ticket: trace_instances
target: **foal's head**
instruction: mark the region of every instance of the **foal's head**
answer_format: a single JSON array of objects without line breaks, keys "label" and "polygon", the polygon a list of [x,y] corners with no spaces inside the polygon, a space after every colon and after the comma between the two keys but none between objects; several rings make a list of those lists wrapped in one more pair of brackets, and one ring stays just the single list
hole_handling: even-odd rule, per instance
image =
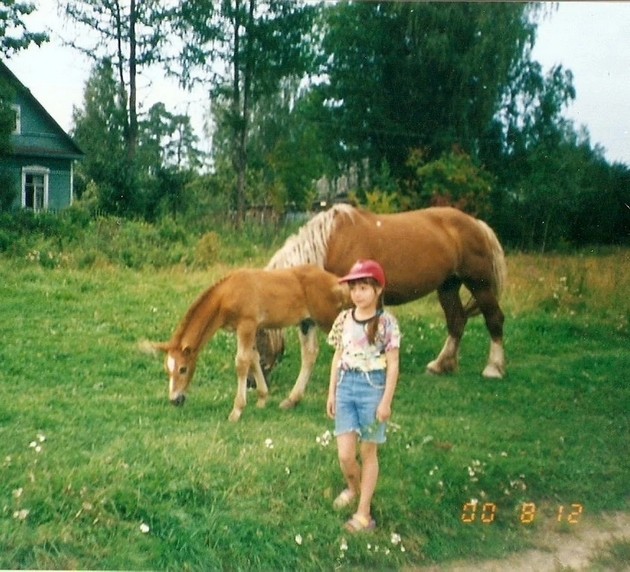
[{"label": "foal's head", "polygon": [[169,399],[173,405],[181,405],[185,402],[186,396],[186,392],[194,373],[196,365],[196,352],[188,346],[182,348],[178,347],[161,347],[161,349],[166,352],[165,363],[165,369],[169,377]]}]

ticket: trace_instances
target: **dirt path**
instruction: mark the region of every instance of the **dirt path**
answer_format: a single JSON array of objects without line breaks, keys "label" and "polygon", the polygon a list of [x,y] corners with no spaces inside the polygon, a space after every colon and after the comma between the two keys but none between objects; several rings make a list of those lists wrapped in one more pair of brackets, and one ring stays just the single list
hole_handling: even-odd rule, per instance
[{"label": "dirt path", "polygon": [[[421,568],[422,572],[513,572],[558,572],[564,570],[578,571],[595,570],[606,570],[600,566],[592,567],[591,560],[603,551],[608,543],[624,540],[630,542],[630,514],[618,512],[599,516],[593,521],[576,528],[567,533],[561,533],[551,530],[541,531],[537,549],[531,549],[503,559],[482,561],[473,563],[461,561],[454,562],[445,566]],[[630,570],[630,561],[618,562],[614,570]]]}]

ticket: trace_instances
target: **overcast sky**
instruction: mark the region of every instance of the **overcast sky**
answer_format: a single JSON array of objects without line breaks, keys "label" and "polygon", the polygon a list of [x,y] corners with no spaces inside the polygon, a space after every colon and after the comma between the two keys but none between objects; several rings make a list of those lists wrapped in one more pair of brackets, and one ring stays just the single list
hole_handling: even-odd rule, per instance
[{"label": "overcast sky", "polygon": [[[630,166],[630,2],[560,2],[558,8],[539,26],[534,55],[546,71],[552,66],[560,63],[573,72],[577,98],[564,114],[575,121],[578,126],[585,125],[590,133],[592,143],[603,146],[607,160],[623,162]],[[51,41],[40,48],[31,48],[5,62],[63,128],[67,130],[71,127],[73,106],[81,107],[84,87],[90,68],[90,63],[75,51],[62,46],[59,37],[70,37],[68,25],[58,18],[53,0],[40,0],[38,11],[27,20],[33,30],[50,29]],[[189,94],[179,92],[174,83],[165,83],[160,74],[156,74],[154,81],[144,79],[140,86],[139,97],[147,108],[156,101],[163,101],[171,111],[190,114],[199,126],[206,107],[204,92]]]}]

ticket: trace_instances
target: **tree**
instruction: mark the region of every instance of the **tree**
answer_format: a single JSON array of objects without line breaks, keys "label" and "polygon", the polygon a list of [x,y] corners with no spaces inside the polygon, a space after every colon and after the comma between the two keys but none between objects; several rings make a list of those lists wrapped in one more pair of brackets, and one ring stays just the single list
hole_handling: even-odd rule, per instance
[{"label": "tree", "polygon": [[395,175],[400,177],[411,149],[423,149],[429,162],[457,145],[477,162],[482,139],[499,106],[512,69],[521,65],[524,45],[532,40],[535,27],[527,17],[533,9],[528,4],[510,3],[413,3],[359,2],[336,4],[326,9],[321,63],[324,80],[316,89],[321,93],[322,109],[320,121],[327,131],[329,148],[333,150],[335,161],[346,165],[367,159],[375,168],[385,159]]},{"label": "tree", "polygon": [[156,103],[149,110],[145,117],[140,123],[140,142],[138,154],[138,164],[143,177],[142,185],[149,195],[146,214],[150,218],[155,218],[163,207],[175,218],[178,212],[185,210],[184,199],[184,188],[202,164],[203,154],[197,149],[198,139],[194,133],[189,116],[170,113],[163,103]]},{"label": "tree", "polygon": [[496,114],[493,123],[494,138],[488,140],[490,144],[483,147],[481,154],[489,168],[497,175],[498,185],[504,196],[494,195],[504,206],[494,205],[498,216],[496,222],[500,232],[523,247],[545,249],[550,245],[567,236],[566,225],[575,206],[575,196],[580,193],[580,160],[585,160],[584,152],[578,149],[581,143],[572,123],[562,116],[563,109],[575,98],[572,73],[561,66],[555,66],[545,76],[538,62],[529,60],[510,80],[509,87],[504,96],[501,112]]},{"label": "tree", "polygon": [[309,63],[309,47],[305,40],[311,29],[312,7],[302,5],[292,0],[223,0],[219,2],[204,0],[194,3],[181,3],[178,19],[178,31],[184,38],[181,62],[181,76],[185,84],[190,85],[197,74],[209,79],[213,113],[219,130],[226,134],[223,138],[224,151],[229,153],[236,179],[233,200],[238,226],[243,222],[247,199],[247,177],[250,130],[257,103],[277,92],[283,79],[289,77],[301,77]]},{"label": "tree", "polygon": [[[85,159],[77,165],[77,177],[79,184],[85,188],[90,180],[95,182],[99,192],[99,208],[113,214],[124,215],[139,211],[138,197],[129,180],[131,176],[128,168],[127,155],[125,144],[125,123],[126,111],[119,98],[119,87],[116,81],[112,64],[108,59],[94,65],[85,87],[83,109],[73,109],[74,136],[78,144],[85,152]],[[77,194],[80,198],[83,189],[79,188]]]},{"label": "tree", "polygon": [[0,50],[4,56],[8,58],[15,53],[27,48],[32,44],[39,46],[48,41],[48,34],[44,32],[32,32],[28,30],[23,18],[35,11],[36,7],[34,3],[30,2],[17,2],[14,0],[0,0]]},{"label": "tree", "polygon": [[437,160],[426,162],[421,150],[413,150],[407,162],[410,173],[403,187],[403,202],[407,208],[422,208],[430,206],[453,206],[474,216],[487,219],[491,211],[490,200],[493,178],[490,173],[474,164],[471,157],[458,148],[454,148],[449,153],[445,153]]},{"label": "tree", "polygon": [[[20,51],[26,49],[33,44],[40,46],[49,40],[48,35],[44,32],[33,32],[29,31],[24,21],[24,17],[35,11],[35,4],[28,2],[17,2],[13,0],[0,0],[0,52],[7,58]],[[15,125],[15,113],[12,107],[15,95],[13,87],[5,82],[0,82],[0,154],[5,154],[11,151],[10,136]],[[13,202],[7,198],[4,202]]]},{"label": "tree", "polygon": [[327,168],[325,151],[322,147],[317,123],[310,121],[310,103],[307,92],[300,90],[297,79],[286,79],[278,92],[260,100],[252,111],[251,133],[248,154],[250,166],[255,171],[261,173],[265,188],[271,190],[269,201],[278,213],[282,213],[288,207],[300,210],[309,209],[314,198],[315,182]]},{"label": "tree", "polygon": [[[165,26],[171,11],[158,0],[71,0],[67,0],[64,5],[65,14],[82,28],[86,28],[97,33],[77,37],[67,42],[96,63],[107,62],[115,70],[116,86],[117,114],[121,120],[122,138],[125,154],[123,161],[117,167],[126,173],[119,182],[127,187],[120,190],[120,196],[129,203],[123,210],[129,211],[134,203],[132,195],[138,189],[136,157],[139,140],[139,130],[137,82],[141,70],[164,60],[167,56],[160,50],[170,41]],[[85,38],[96,38],[89,44]]]}]

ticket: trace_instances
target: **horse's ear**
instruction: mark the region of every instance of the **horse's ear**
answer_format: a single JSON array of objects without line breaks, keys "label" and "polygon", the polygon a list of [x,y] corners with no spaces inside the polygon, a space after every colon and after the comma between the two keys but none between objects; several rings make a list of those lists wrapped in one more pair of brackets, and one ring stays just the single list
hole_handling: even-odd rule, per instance
[{"label": "horse's ear", "polygon": [[169,348],[169,344],[164,342],[152,342],[147,340],[143,340],[138,343],[138,349],[143,353],[152,355],[156,355],[158,351],[168,352]]}]

